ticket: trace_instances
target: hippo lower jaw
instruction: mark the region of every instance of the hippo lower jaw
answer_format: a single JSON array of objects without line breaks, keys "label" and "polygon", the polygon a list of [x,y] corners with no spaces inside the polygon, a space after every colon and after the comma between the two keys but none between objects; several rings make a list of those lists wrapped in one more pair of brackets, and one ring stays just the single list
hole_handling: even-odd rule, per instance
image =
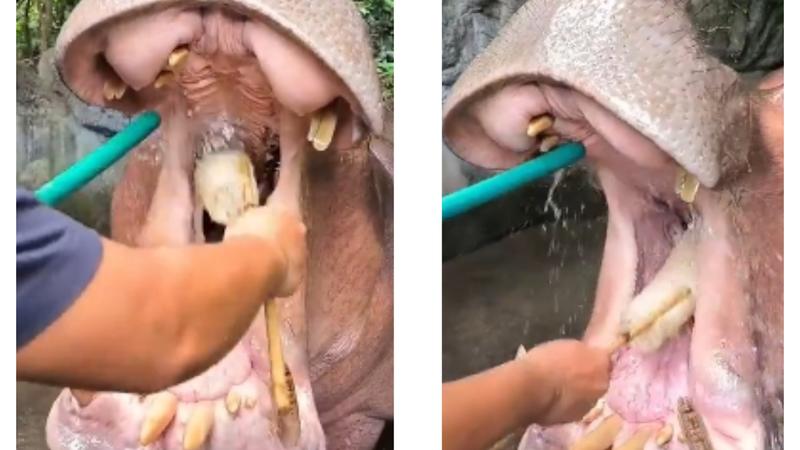
[{"label": "hippo lower jaw", "polygon": [[[145,396],[122,393],[95,393],[90,400],[66,389],[58,398],[48,419],[47,432],[48,446],[52,449],[84,448],[99,449],[136,449],[140,448],[167,449],[246,449],[325,448],[325,440],[315,407],[304,359],[304,351],[297,342],[298,338],[284,331],[282,336],[287,364],[292,369],[296,399],[296,412],[290,417],[278,414],[272,395],[264,320],[262,314],[244,338],[218,363],[202,374],[165,391]],[[90,402],[82,405],[79,397]]]},{"label": "hippo lower jaw", "polygon": [[[255,166],[262,204],[275,185],[275,178],[296,180],[298,187],[294,200],[301,211],[305,194],[299,181],[306,176],[307,164],[279,167],[282,151],[291,145],[297,152],[316,150],[343,151],[338,158],[360,160],[362,128],[350,91],[303,49],[266,24],[248,20],[239,13],[203,5],[196,9],[186,5],[153,11],[101,31],[109,38],[85,41],[80,45],[108,45],[102,51],[109,80],[99,87],[96,80],[73,80],[82,97],[95,98],[100,94],[110,106],[125,109],[138,104],[157,110],[163,115],[162,129],[131,156],[160,172],[144,217],[112,218],[112,225],[128,220],[142,225],[130,235],[118,229],[116,238],[139,245],[176,245],[221,239],[221,227],[213,222],[197,199],[190,166],[205,153],[232,149],[246,151]],[[308,284],[290,298],[276,300],[281,315],[280,338],[295,403],[288,414],[279,413],[273,393],[265,314],[259,313],[247,334],[215,365],[198,376],[166,390],[145,396],[122,393],[94,393],[65,389],[52,408],[47,425],[47,444],[53,450],[77,448],[106,449],[282,449],[287,448],[320,449],[326,446],[311,387],[307,349],[305,301]],[[141,186],[127,186],[126,195],[140,195],[148,190]],[[152,36],[151,29],[169,30],[171,37]],[[277,53],[283,58],[283,67],[268,58]],[[154,53],[135,50],[136,46],[151,45]],[[316,230],[309,224],[309,239],[314,240]],[[321,257],[312,251],[309,259]],[[168,40],[174,48],[162,46]]]}]

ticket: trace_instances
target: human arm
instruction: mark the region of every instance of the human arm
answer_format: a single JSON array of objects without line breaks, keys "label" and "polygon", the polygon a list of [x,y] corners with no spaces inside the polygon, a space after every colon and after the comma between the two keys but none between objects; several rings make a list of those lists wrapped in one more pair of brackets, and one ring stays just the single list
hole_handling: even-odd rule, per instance
[{"label": "human arm", "polygon": [[[295,217],[261,208],[252,210],[244,226],[234,226],[235,235],[221,243],[169,248],[132,248],[103,239],[101,261],[91,281],[68,309],[17,353],[17,376],[21,379],[86,389],[146,392],[158,390],[182,381],[200,372],[224,356],[246,331],[265,299],[293,291],[299,281],[298,269],[305,256],[305,229]],[[247,234],[270,237],[251,237]]]},{"label": "human arm", "polygon": [[546,343],[532,349],[523,357],[475,375],[443,385],[442,396],[443,450],[484,450],[514,430],[535,423],[546,425],[568,422],[580,418],[607,389],[610,369],[610,359],[607,350],[593,349],[578,341],[562,340]]}]

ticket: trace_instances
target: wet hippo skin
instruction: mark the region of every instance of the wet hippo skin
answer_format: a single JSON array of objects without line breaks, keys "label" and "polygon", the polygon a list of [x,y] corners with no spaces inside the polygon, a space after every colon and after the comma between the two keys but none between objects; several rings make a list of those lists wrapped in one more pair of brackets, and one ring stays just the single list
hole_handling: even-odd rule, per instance
[{"label": "wet hippo skin", "polygon": [[[608,223],[593,312],[582,338],[593,345],[612,347],[631,317],[651,303],[689,288],[693,314],[653,347],[637,342],[617,349],[609,392],[584,421],[551,428],[529,427],[519,446],[523,449],[598,448],[617,447],[686,449],[709,444],[715,449],[782,449],[783,329],[783,71],[779,69],[756,83],[744,79],[705,51],[687,14],[676,2],[627,0],[587,1],[547,1],[526,2],[500,33],[497,39],[470,65],[457,82],[445,106],[444,128],[447,144],[468,161],[492,169],[508,168],[537,155],[545,137],[556,136],[559,141],[580,141],[587,147],[587,161],[598,177],[608,205]],[[546,114],[553,120],[542,132],[528,134],[528,124]]]},{"label": "wet hippo skin", "polygon": [[[296,201],[308,230],[309,257],[304,285],[290,298],[276,299],[280,313],[280,336],[294,397],[292,414],[278,413],[273,395],[264,314],[259,313],[245,337],[213,367],[189,380],[161,392],[145,395],[65,389],[55,402],[47,422],[47,442],[51,449],[270,449],[373,448],[386,421],[393,417],[392,394],[393,352],[391,234],[391,204],[387,208],[386,190],[391,191],[391,139],[371,140],[384,129],[384,108],[366,30],[355,6],[347,0],[323,2],[265,1],[208,2],[204,1],[119,1],[85,0],[77,6],[63,28],[57,44],[57,66],[67,86],[84,101],[132,114],[151,108],[163,116],[160,129],[131,154],[111,201],[111,236],[118,241],[137,246],[181,245],[221,239],[223,226],[212,222],[194,194],[193,168],[196,158],[223,150],[243,150],[254,163],[262,204],[280,180],[300,180]],[[307,135],[313,121],[327,113],[336,115],[335,130],[321,152],[312,150]],[[281,156],[303,154],[302,159],[285,159]]]}]

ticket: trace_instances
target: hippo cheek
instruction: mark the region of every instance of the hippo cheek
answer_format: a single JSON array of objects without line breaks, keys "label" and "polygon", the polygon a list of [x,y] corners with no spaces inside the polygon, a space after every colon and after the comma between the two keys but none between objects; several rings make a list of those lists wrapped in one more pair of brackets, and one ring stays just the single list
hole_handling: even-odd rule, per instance
[{"label": "hippo cheek", "polygon": [[[243,0],[225,3],[156,1],[112,2],[85,0],[76,7],[59,36],[57,51],[59,72],[72,91],[87,102],[133,114],[151,108],[162,116],[162,128],[132,153],[112,199],[112,237],[129,245],[149,246],[212,242],[223,239],[227,214],[236,209],[234,196],[206,198],[199,177],[224,177],[219,168],[200,170],[213,155],[235,154],[251,165],[256,193],[246,201],[262,203],[282,186],[290,186],[288,202],[301,210],[309,230],[310,271],[303,286],[289,299],[268,299],[276,306],[258,314],[244,337],[214,366],[191,379],[150,396],[64,389],[51,411],[47,427],[47,443],[53,450],[71,448],[238,449],[325,448],[326,441],[312,389],[309,332],[316,309],[329,307],[325,295],[329,280],[338,279],[336,269],[320,274],[316,261],[324,260],[329,241],[355,232],[350,228],[333,237],[326,231],[328,216],[339,217],[342,211],[331,211],[331,201],[347,197],[369,197],[361,178],[368,179],[365,137],[383,127],[380,93],[365,27],[354,5],[346,1],[327,2],[319,6]],[[362,236],[362,245],[380,255],[381,241],[368,242]],[[320,206],[318,197],[327,195],[330,203]],[[317,328],[337,328],[317,320]],[[276,362],[275,354],[281,355],[283,370]],[[349,208],[363,206],[350,199]],[[352,257],[362,262],[361,252]]]},{"label": "hippo cheek", "polygon": [[783,362],[783,209],[784,202],[783,179],[783,69],[767,76],[751,96],[751,108],[757,127],[759,145],[752,158],[750,173],[735,188],[732,203],[738,207],[732,209],[737,253],[740,271],[748,274],[747,293],[750,304],[754,340],[760,351],[757,355],[765,417],[778,429],[778,423],[782,418]]},{"label": "hippo cheek", "polygon": [[[455,85],[445,106],[444,127],[446,143],[466,160],[490,168],[506,168],[538,156],[562,142],[580,141],[587,150],[586,166],[598,179],[608,205],[607,233],[593,311],[583,339],[593,345],[614,348],[612,379],[607,394],[581,422],[551,428],[530,427],[519,448],[696,448],[760,449],[777,437],[763,412],[780,396],[782,381],[776,370],[767,375],[762,368],[782,357],[782,344],[764,343],[765,331],[782,331],[782,248],[776,242],[782,234],[782,124],[782,106],[775,104],[775,78],[767,78],[760,89],[751,89],[733,71],[705,54],[690,32],[691,25],[686,13],[672,2],[554,0],[526,3],[487,49],[473,61]],[[757,191],[770,194],[767,204],[760,203]]]}]

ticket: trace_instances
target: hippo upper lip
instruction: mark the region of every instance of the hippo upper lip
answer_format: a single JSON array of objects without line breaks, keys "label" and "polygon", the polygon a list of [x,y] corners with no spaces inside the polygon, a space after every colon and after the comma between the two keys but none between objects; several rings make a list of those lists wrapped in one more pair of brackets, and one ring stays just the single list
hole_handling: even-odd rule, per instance
[{"label": "hippo upper lip", "polygon": [[444,108],[445,123],[474,98],[497,86],[513,81],[547,79],[568,85],[594,99],[654,142],[708,187],[713,187],[725,173],[742,165],[745,155],[726,144],[742,138],[745,130],[736,126],[745,108],[731,107],[731,98],[736,98],[739,85],[736,73],[704,53],[694,39],[685,11],[672,2],[653,2],[645,0],[546,0],[526,3],[511,19],[488,48],[475,59],[455,84]]},{"label": "hippo upper lip", "polygon": [[[267,2],[255,0],[237,0],[231,7],[246,12],[250,16],[277,26],[299,41],[339,77],[358,103],[352,108],[362,110],[371,129],[379,134],[383,126],[383,113],[380,84],[371,54],[370,42],[365,25],[358,11],[350,0],[335,0],[314,3],[314,8],[302,2]],[[104,41],[97,36],[107,24],[119,21],[120,17],[133,17],[153,10],[188,3],[175,0],[141,0],[134,2],[109,2],[101,0],[84,0],[77,5],[64,25],[56,43],[56,59],[59,73],[67,86],[81,99],[91,104],[106,105],[101,91],[109,73],[107,63],[103,64],[100,53],[102,49],[91,43]],[[126,113],[137,113],[145,105],[135,103],[123,105]],[[210,2],[199,0],[195,4],[201,7]]]}]

